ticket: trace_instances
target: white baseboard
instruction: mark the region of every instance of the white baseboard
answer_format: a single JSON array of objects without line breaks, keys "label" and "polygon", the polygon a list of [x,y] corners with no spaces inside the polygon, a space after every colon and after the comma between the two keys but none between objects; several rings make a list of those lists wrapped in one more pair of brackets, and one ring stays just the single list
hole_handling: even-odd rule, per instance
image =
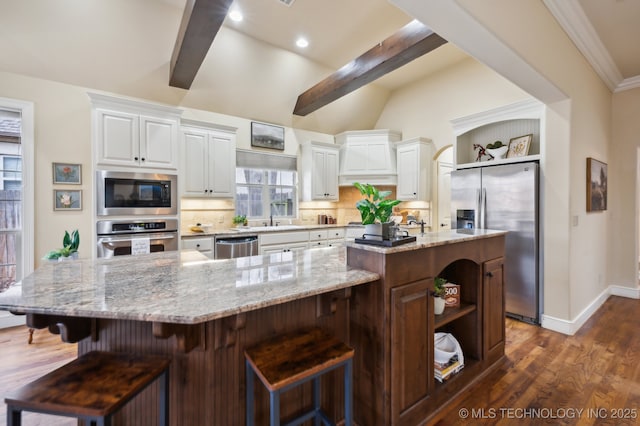
[{"label": "white baseboard", "polygon": [[5,328],[13,327],[21,325],[25,325],[26,316],[22,315],[14,315],[10,314],[5,316],[0,314],[0,329]]},{"label": "white baseboard", "polygon": [[542,314],[541,327],[568,335],[574,335],[608,298],[612,294],[609,287],[599,295],[572,321],[558,318]]},{"label": "white baseboard", "polygon": [[609,288],[611,292],[611,295],[619,296],[629,298],[636,299],[640,299],[640,286],[633,288],[626,287],[614,285],[611,285]]}]

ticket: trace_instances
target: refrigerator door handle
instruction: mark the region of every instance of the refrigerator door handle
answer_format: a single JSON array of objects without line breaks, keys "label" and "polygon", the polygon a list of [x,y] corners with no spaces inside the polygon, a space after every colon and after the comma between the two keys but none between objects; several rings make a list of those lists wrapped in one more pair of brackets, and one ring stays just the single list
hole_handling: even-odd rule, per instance
[{"label": "refrigerator door handle", "polygon": [[486,188],[482,188],[481,193],[481,217],[480,228],[482,229],[486,229],[486,213],[487,209],[486,202]]},{"label": "refrigerator door handle", "polygon": [[477,189],[476,192],[476,208],[474,216],[474,228],[477,228],[476,229],[480,228],[481,221],[480,217],[481,213],[481,189]]}]

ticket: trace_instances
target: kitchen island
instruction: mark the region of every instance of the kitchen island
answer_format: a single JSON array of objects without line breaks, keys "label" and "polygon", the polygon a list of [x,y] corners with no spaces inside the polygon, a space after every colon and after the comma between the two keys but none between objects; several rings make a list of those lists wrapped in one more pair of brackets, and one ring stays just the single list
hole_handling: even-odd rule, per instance
[{"label": "kitchen island", "polygon": [[[244,348],[273,335],[308,326],[319,326],[355,348],[354,416],[358,425],[419,424],[438,410],[433,401],[443,404],[501,357],[504,349],[504,308],[500,305],[501,273],[504,244],[504,232],[478,231],[471,233],[428,234],[411,244],[389,248],[349,244],[348,249],[334,247],[225,260],[211,260],[194,251],[187,251],[45,264],[31,275],[0,296],[0,309],[27,315],[29,325],[60,333],[64,341],[77,342],[79,355],[95,349],[171,355],[171,425],[244,425]],[[469,339],[460,339],[470,363],[462,374],[439,392],[433,380],[433,331],[437,326],[466,329]],[[430,293],[437,274],[462,282],[465,306],[444,323],[434,318]],[[156,387],[151,387],[129,404],[116,419],[117,424],[138,425],[156,424]],[[323,379],[322,403],[331,418],[339,421],[343,416],[341,374],[336,370]],[[285,393],[280,408],[284,417],[295,415],[311,403],[310,385]],[[261,425],[268,413],[268,393],[261,387],[256,388],[256,417]],[[499,278],[485,279],[486,272],[495,273]]]}]

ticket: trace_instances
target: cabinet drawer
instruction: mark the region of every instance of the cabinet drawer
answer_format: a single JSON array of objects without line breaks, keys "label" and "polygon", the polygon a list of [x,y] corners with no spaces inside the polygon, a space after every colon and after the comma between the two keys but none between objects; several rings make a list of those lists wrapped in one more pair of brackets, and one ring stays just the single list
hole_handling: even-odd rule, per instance
[{"label": "cabinet drawer", "polygon": [[345,238],[346,232],[345,228],[333,228],[335,229],[331,229],[327,230],[327,238],[330,239],[338,239]]},{"label": "cabinet drawer", "polygon": [[300,231],[298,232],[283,232],[265,233],[260,235],[260,245],[283,244],[299,242],[309,242],[309,231]]},{"label": "cabinet drawer", "polygon": [[190,238],[188,239],[182,239],[182,245],[183,249],[194,249],[200,251],[209,251],[213,249],[213,238]]},{"label": "cabinet drawer", "polygon": [[309,240],[312,242],[323,240],[326,240],[328,236],[328,231],[326,230],[311,230],[313,231],[309,231]]}]

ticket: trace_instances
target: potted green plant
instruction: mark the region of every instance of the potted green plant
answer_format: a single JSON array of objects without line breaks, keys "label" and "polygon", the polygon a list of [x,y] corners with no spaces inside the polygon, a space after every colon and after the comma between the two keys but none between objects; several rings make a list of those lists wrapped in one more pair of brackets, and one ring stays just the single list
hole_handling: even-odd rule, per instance
[{"label": "potted green plant", "polygon": [[70,258],[75,260],[78,256],[78,250],[80,242],[80,239],[78,230],[74,230],[70,235],[66,230],[63,239],[63,248],[50,251],[45,255],[44,259],[53,260],[66,260]]},{"label": "potted green plant", "polygon": [[245,215],[237,215],[233,217],[232,222],[237,226],[246,226],[247,224],[247,220]]},{"label": "potted green plant", "polygon": [[354,185],[365,198],[356,202],[356,207],[359,211],[361,215],[362,223],[365,227],[365,234],[371,236],[372,239],[389,239],[389,233],[390,225],[389,220],[393,212],[393,207],[399,204],[401,200],[386,199],[392,191],[380,191],[374,186],[370,184],[362,184],[355,181]]},{"label": "potted green plant", "polygon": [[434,280],[434,290],[433,294],[434,298],[434,314],[439,315],[443,313],[445,308],[445,285],[448,281],[444,278],[440,277],[436,277]]}]

